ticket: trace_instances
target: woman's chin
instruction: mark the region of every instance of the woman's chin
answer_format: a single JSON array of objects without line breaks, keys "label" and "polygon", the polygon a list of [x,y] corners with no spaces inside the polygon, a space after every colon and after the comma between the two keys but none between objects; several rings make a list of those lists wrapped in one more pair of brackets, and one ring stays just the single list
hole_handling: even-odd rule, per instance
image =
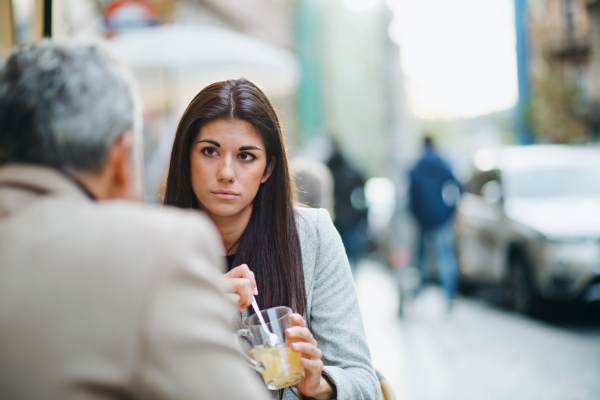
[{"label": "woman's chin", "polygon": [[239,206],[227,205],[218,205],[218,206],[204,209],[211,217],[220,218],[230,218],[242,215],[244,210],[250,207],[246,207],[240,208]]}]

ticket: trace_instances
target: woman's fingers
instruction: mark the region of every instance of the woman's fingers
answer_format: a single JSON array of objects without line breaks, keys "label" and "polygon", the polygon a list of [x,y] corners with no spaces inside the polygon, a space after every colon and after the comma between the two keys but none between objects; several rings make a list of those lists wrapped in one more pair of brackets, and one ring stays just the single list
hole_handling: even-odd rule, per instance
[{"label": "woman's fingers", "polygon": [[253,295],[258,295],[258,292],[254,273],[252,272],[246,264],[242,264],[232,269],[228,272],[224,274],[225,277],[230,278],[236,278],[247,279],[250,283],[252,290]]},{"label": "woman's fingers", "polygon": [[229,279],[230,283],[234,289],[234,292],[238,294],[240,297],[238,308],[241,312],[252,304],[253,294],[253,290],[248,280],[243,278],[233,278]]},{"label": "woman's fingers", "polygon": [[225,293],[226,296],[230,303],[236,308],[238,308],[240,300],[240,296],[234,293]]},{"label": "woman's fingers", "polygon": [[303,342],[295,342],[290,345],[292,350],[298,352],[302,353],[304,358],[313,359],[322,359],[322,351],[315,345],[311,343]]},{"label": "woman's fingers", "polygon": [[321,359],[314,359],[301,358],[301,363],[304,368],[319,375],[320,376],[323,370],[324,365]]},{"label": "woman's fingers", "polygon": [[286,331],[288,338],[293,341],[302,341],[313,342],[316,346],[316,341],[314,341],[312,334],[308,328],[306,328],[306,322],[304,318],[299,314],[295,313],[291,315],[292,328],[288,328]]},{"label": "woman's fingers", "polygon": [[290,347],[293,351],[300,352],[302,356],[301,363],[305,370],[305,378],[295,386],[303,395],[310,397],[315,397],[322,391],[321,384],[323,379],[322,377],[323,365],[322,358],[323,354],[312,334],[308,328],[306,322],[302,316],[298,314],[291,314],[292,326],[286,330],[286,336],[290,343]]},{"label": "woman's fingers", "polygon": [[240,278],[229,278],[227,277],[223,279],[224,287],[224,291],[228,294],[234,294],[239,297],[237,307],[241,312],[251,305],[254,292],[248,279]]},{"label": "woman's fingers", "polygon": [[238,295],[240,291],[251,293],[249,294],[252,295],[253,291],[252,287],[250,283],[247,279],[239,278],[230,278],[227,277],[223,278],[224,288],[226,293],[238,293]]},{"label": "woman's fingers", "polygon": [[286,330],[286,335],[291,342],[305,342],[310,343],[315,346],[317,346],[317,343],[309,329],[304,327],[299,326],[295,326]]},{"label": "woman's fingers", "polygon": [[292,323],[293,326],[298,326],[305,327],[307,326],[305,320],[300,314],[294,313],[290,316]]}]

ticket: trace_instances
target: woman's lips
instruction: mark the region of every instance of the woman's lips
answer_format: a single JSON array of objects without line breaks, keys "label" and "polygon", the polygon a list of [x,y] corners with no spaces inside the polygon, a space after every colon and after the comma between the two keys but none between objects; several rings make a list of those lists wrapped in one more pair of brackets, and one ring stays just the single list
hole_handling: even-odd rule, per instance
[{"label": "woman's lips", "polygon": [[225,199],[232,199],[238,196],[239,195],[237,192],[228,190],[221,190],[217,191],[212,191],[213,194],[220,198]]}]

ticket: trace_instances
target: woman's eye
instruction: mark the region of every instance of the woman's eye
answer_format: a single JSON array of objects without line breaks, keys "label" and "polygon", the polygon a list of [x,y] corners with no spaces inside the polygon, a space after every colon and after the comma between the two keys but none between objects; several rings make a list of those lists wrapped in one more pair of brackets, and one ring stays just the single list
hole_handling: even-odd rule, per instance
[{"label": "woman's eye", "polygon": [[240,153],[239,156],[240,159],[245,162],[251,162],[255,160],[256,158],[253,154],[243,152],[245,153]]},{"label": "woman's eye", "polygon": [[211,147],[208,147],[201,150],[201,152],[205,155],[209,157],[212,157],[217,155],[217,150]]}]

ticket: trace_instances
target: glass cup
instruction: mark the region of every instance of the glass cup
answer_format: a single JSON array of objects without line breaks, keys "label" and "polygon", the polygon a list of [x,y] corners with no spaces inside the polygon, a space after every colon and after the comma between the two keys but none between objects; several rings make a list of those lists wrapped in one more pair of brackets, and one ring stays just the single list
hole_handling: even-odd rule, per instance
[{"label": "glass cup", "polygon": [[238,340],[242,339],[249,343],[254,359],[245,356],[248,366],[261,373],[268,389],[273,390],[282,389],[298,383],[305,377],[305,372],[300,362],[301,353],[293,351],[290,347],[285,335],[285,330],[292,326],[291,318],[292,310],[287,307],[274,307],[261,312],[268,328],[279,339],[274,347],[270,346],[267,335],[262,326],[256,314],[249,316],[244,324],[245,328],[238,330],[235,334]]}]

